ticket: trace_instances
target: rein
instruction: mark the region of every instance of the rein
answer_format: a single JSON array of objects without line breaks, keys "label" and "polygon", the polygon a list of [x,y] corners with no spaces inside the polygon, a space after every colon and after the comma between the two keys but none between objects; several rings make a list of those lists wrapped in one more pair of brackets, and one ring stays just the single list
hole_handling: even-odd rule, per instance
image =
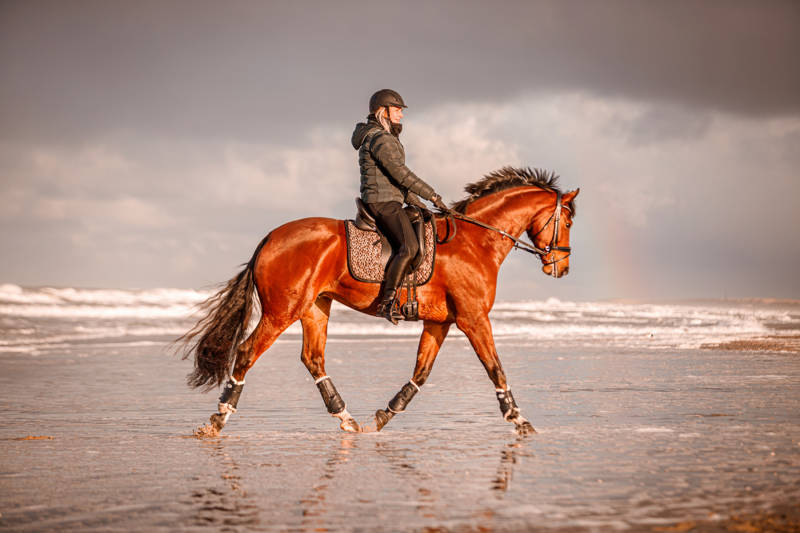
[{"label": "rein", "polygon": [[440,245],[451,241],[456,233],[456,226],[454,221],[452,224],[453,230],[450,234],[450,224],[449,219],[453,218],[457,218],[491,231],[493,231],[513,241],[513,248],[525,251],[532,254],[540,256],[544,261],[544,256],[552,252],[557,251],[567,252],[567,254],[559,259],[544,263],[545,266],[550,265],[554,265],[552,276],[557,278],[557,263],[564,260],[571,255],[571,247],[558,246],[559,228],[562,208],[569,210],[569,208],[562,206],[561,201],[562,192],[557,191],[556,205],[553,213],[542,227],[533,237],[534,239],[554,221],[554,231],[550,244],[543,249],[538,248],[534,244],[526,242],[516,237],[501,229],[495,227],[463,214],[450,210],[446,211],[447,218],[446,222],[447,230],[446,236],[444,240],[439,242]]}]

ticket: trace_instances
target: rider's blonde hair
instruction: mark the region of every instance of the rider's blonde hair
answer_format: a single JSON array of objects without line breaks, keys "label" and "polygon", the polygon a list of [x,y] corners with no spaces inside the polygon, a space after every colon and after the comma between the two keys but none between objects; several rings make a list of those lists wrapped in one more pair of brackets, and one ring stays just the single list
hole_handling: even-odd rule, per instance
[{"label": "rider's blonde hair", "polygon": [[389,119],[387,115],[387,107],[381,107],[374,112],[375,116],[378,121],[381,125],[387,132],[391,132],[391,125]]}]

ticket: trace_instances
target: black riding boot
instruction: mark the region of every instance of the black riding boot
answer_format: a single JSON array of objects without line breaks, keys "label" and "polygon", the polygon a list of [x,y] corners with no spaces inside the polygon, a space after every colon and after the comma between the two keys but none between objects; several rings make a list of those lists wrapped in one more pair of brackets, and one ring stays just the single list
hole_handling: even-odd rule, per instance
[{"label": "black riding boot", "polygon": [[409,219],[400,202],[391,201],[382,203],[368,204],[382,233],[386,236],[392,247],[393,253],[387,264],[384,276],[384,293],[377,315],[385,318],[396,325],[400,319],[404,319],[396,304],[397,292],[413,258],[417,254],[419,245]]},{"label": "black riding boot", "polygon": [[388,289],[388,287],[384,293],[383,299],[378,308],[377,315],[385,318],[395,325],[397,325],[399,320],[403,318],[396,304],[396,289]]}]

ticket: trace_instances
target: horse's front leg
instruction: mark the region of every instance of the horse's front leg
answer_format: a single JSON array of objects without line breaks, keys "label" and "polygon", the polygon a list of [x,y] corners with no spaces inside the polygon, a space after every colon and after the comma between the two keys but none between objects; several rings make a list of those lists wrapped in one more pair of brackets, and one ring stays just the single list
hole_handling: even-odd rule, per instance
[{"label": "horse's front leg", "polygon": [[331,304],[331,299],[318,298],[308,311],[301,318],[303,333],[303,343],[301,359],[313,378],[329,413],[333,416],[340,419],[340,428],[345,431],[352,432],[360,432],[361,430],[358,424],[346,409],[346,405],[336,389],[330,377],[326,375],[324,365],[324,352],[327,335],[327,327]]},{"label": "horse's front leg", "polygon": [[375,416],[377,431],[381,430],[396,414],[402,412],[427,379],[431,371],[433,364],[441,346],[449,330],[451,323],[436,323],[425,321],[422,335],[420,339],[416,363],[412,379],[404,385],[389,403],[386,410],[378,410]]},{"label": "horse's front leg", "polygon": [[490,322],[487,315],[479,315],[481,316],[459,317],[456,322],[458,327],[465,333],[494,385],[502,414],[505,420],[514,423],[518,432],[522,434],[535,433],[535,430],[529,421],[522,416],[508,385],[495,346]]}]

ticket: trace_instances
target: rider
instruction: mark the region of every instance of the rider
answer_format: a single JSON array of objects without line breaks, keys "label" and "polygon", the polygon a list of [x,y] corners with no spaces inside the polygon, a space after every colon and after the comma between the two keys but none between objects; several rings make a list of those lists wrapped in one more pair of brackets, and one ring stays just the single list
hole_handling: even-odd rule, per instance
[{"label": "rider", "polygon": [[383,89],[373,94],[369,102],[369,114],[366,123],[357,123],[351,141],[354,148],[358,150],[361,179],[361,198],[375,219],[379,229],[389,240],[393,253],[387,265],[384,278],[384,291],[378,314],[396,325],[401,317],[396,309],[395,302],[398,288],[419,248],[419,243],[402,204],[422,205],[416,195],[432,202],[438,209],[447,210],[446,205],[432,187],[414,174],[405,164],[405,151],[398,138],[402,129],[403,108],[407,107],[399,94],[395,90]]}]

